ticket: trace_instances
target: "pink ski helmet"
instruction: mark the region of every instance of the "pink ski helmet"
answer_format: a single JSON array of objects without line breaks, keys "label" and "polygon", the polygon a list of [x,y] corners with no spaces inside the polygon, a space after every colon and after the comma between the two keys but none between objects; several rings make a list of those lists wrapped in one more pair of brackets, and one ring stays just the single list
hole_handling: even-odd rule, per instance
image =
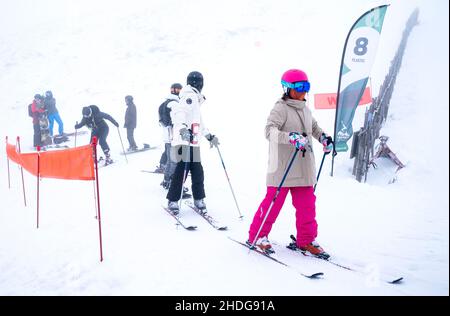
[{"label": "pink ski helmet", "polygon": [[298,92],[309,92],[310,88],[310,84],[308,80],[308,78],[305,72],[301,70],[297,69],[290,69],[285,72],[282,76],[281,81],[282,86],[287,88],[290,89],[294,89]]}]

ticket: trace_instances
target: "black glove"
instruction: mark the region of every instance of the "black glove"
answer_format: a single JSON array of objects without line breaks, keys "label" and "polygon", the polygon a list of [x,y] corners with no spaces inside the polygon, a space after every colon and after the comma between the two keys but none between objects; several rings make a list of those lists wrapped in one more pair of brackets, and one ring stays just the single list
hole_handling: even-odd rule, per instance
[{"label": "black glove", "polygon": [[119,124],[116,122],[114,122],[114,125],[117,127],[119,127]]},{"label": "black glove", "polygon": [[181,130],[180,128],[180,133],[182,140],[189,142],[191,142],[192,138],[193,135],[191,130],[184,127]]},{"label": "black glove", "polygon": [[208,134],[205,136],[206,138],[210,143],[210,148],[214,147],[213,146],[217,147],[220,144],[218,139],[215,135],[209,134]]}]

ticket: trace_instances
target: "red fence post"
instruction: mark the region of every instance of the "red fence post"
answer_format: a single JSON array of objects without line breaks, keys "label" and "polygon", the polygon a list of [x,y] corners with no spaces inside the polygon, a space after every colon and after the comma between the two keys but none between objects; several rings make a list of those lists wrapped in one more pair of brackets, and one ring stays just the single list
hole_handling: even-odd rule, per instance
[{"label": "red fence post", "polygon": [[101,219],[100,204],[99,184],[98,173],[97,150],[97,137],[93,136],[91,146],[92,146],[93,154],[95,168],[96,190],[97,188],[97,207],[98,215],[99,233],[100,253],[100,259],[101,263],[103,260],[102,239]]},{"label": "red fence post", "polygon": [[[8,153],[6,153],[7,164],[8,174],[8,189],[10,189],[10,169],[9,165],[10,166],[9,162]],[[6,144],[8,144],[8,136],[6,136]]]},{"label": "red fence post", "polygon": [[40,176],[40,146],[35,147],[37,148],[37,228],[39,228],[39,200]]},{"label": "red fence post", "polygon": [[[22,183],[23,191],[24,203],[25,207],[27,206],[26,201],[26,197],[25,188],[23,172],[23,168],[24,167],[20,166],[21,171]],[[17,140],[18,152],[21,153],[20,141],[20,137],[18,135]]]}]

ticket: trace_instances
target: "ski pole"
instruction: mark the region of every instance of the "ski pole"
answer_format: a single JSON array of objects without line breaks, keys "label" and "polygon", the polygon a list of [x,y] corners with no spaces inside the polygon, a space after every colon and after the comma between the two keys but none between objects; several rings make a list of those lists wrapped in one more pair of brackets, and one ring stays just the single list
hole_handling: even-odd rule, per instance
[{"label": "ski pole", "polygon": [[[316,180],[316,184],[314,186],[314,192],[315,190],[317,185],[321,172],[324,162],[326,155],[327,155],[331,152],[324,152],[320,166]],[[334,142],[332,142],[333,146],[333,150],[334,148]]]},{"label": "ski pole", "polygon": [[183,197],[184,189],[185,182],[187,177],[189,161],[187,160],[186,159],[185,164],[183,176],[182,186],[180,194],[180,202],[179,207],[181,211],[181,205]]},{"label": "ski pole", "polygon": [[242,219],[243,217],[243,215],[241,213],[237,200],[233,189],[227,172],[222,156],[220,150],[218,146],[216,146],[218,152],[221,160],[222,165],[226,175],[227,180],[233,196],[237,209],[239,214],[239,218]]},{"label": "ski pole", "polygon": [[254,248],[259,235],[264,225],[273,206],[278,196],[282,186],[285,180],[294,161],[300,149],[296,148],[295,152],[290,162],[286,171],[285,172],[281,182],[279,186],[278,187],[273,199],[267,212],[254,239],[252,243],[251,249]]},{"label": "ski pole", "polygon": [[[76,149],[77,139],[77,129],[75,129],[75,138],[74,136],[75,146],[74,146]],[[78,121],[77,120],[76,125],[78,125]]]},{"label": "ski pole", "polygon": [[127,156],[124,148],[121,136],[119,127],[117,127],[118,132],[120,140],[124,155],[125,155],[125,158],[128,165],[128,163]]},{"label": "ski pole", "polygon": [[322,168],[325,158],[328,153],[324,152],[320,166],[316,180],[316,184],[314,186],[314,191],[315,191],[320,175]]}]

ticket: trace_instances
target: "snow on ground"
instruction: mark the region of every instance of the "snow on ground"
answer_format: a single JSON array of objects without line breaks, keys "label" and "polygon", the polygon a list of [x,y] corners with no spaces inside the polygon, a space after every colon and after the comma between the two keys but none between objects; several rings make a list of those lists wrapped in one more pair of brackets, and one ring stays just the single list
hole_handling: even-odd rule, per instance
[{"label": "snow on ground", "polygon": [[[182,210],[183,219],[198,226],[198,232],[189,232],[175,226],[174,220],[159,207],[165,202],[165,192],[159,185],[161,177],[140,171],[155,168],[163,148],[128,156],[128,165],[122,155],[118,131],[111,124],[108,138],[116,164],[100,170],[104,261],[99,263],[98,223],[95,219],[93,183],[47,179],[41,181],[41,220],[39,229],[35,229],[36,179],[25,173],[28,206],[24,208],[19,168],[11,164],[11,189],[7,188],[6,159],[0,159],[0,199],[0,295],[390,295],[449,295],[448,160],[448,2],[443,0],[425,1],[396,1],[389,7],[372,76],[372,86],[376,94],[397,48],[407,18],[416,6],[420,9],[420,23],[411,33],[383,134],[390,137],[388,144],[408,167],[399,172],[397,183],[386,184],[394,169],[385,161],[380,161],[381,168],[370,172],[368,182],[360,185],[351,175],[352,162],[345,153],[337,157],[335,177],[329,177],[331,160],[327,159],[317,190],[318,239],[322,246],[338,259],[360,265],[367,274],[344,271],[326,263],[291,256],[283,249],[295,227],[294,210],[288,199],[270,235],[281,257],[302,272],[325,272],[324,280],[307,280],[297,273],[247,251],[226,237],[245,240],[254,211],[263,197],[267,157],[267,143],[262,133],[268,113],[281,93],[279,78],[286,68],[299,67],[309,74],[313,93],[335,92],[343,42],[353,21],[367,10],[384,3],[380,1],[226,1],[128,1],[126,6],[114,1],[0,1],[3,18],[0,22],[0,78],[1,136],[21,136],[23,150],[30,150],[32,143],[32,125],[25,109],[35,93],[53,90],[67,132],[81,119],[81,106],[96,104],[123,124],[125,94],[133,94],[138,110],[137,143],[161,144],[156,111],[174,81],[184,83],[188,72],[199,69],[205,76],[205,119],[211,131],[220,138],[222,153],[244,217],[240,222],[217,152],[204,144],[202,154],[206,176],[207,204],[212,215],[230,228],[227,232],[216,231],[189,209]],[[332,134],[334,111],[313,111],[321,126]],[[373,279],[377,272],[405,276],[405,283],[394,286]],[[364,109],[359,109],[354,126],[359,127]],[[316,160],[320,164],[321,148],[316,144]],[[89,142],[86,135],[77,139],[78,145]],[[121,135],[126,144],[125,130],[120,128]]]}]

